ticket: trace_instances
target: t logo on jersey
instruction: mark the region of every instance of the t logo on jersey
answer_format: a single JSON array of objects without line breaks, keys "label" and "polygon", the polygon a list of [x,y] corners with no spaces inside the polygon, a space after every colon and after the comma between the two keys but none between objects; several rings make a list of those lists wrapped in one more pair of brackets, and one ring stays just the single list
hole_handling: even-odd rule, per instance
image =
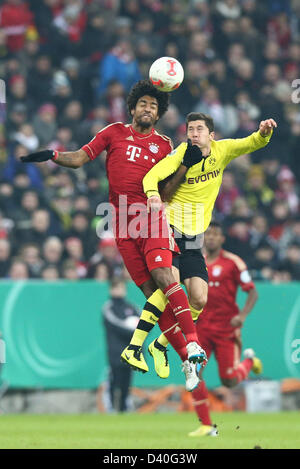
[{"label": "t logo on jersey", "polygon": [[141,148],[130,145],[131,146],[128,146],[126,154],[129,156],[128,160],[131,161],[136,162],[136,159],[134,158],[139,158],[139,157],[141,153]]}]

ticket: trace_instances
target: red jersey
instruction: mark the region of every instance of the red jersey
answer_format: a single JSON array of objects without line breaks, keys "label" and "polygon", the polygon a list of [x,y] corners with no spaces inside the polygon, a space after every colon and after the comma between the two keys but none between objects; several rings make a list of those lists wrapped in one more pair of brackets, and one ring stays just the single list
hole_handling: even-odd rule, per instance
[{"label": "red jersey", "polygon": [[250,275],[244,262],[241,258],[225,250],[221,250],[219,257],[213,262],[207,265],[209,278],[208,299],[207,303],[202,313],[199,318],[203,326],[215,330],[230,331],[234,329],[230,324],[230,319],[239,313],[239,308],[236,302],[237,291],[240,285],[243,291],[248,292],[255,287]]},{"label": "red jersey", "polygon": [[99,132],[88,144],[81,148],[87,153],[91,160],[95,159],[105,150],[107,151],[106,166],[109,185],[109,191],[110,201],[114,206],[118,208],[120,195],[127,195],[127,201],[128,205],[134,203],[147,203],[147,198],[143,190],[142,182],[144,177],[151,168],[173,150],[171,141],[168,137],[158,134],[154,129],[147,135],[136,132],[130,123],[126,125],[120,122],[117,122],[106,127]]}]

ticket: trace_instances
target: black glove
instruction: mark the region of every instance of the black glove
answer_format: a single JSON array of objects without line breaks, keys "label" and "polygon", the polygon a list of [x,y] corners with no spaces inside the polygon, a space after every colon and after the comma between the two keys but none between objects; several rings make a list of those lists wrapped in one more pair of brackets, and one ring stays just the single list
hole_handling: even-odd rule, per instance
[{"label": "black glove", "polygon": [[51,150],[43,150],[45,151],[41,151],[33,153],[32,153],[26,156],[24,156],[20,158],[23,163],[39,162],[43,162],[52,159],[55,154],[55,152]]},{"label": "black glove", "polygon": [[197,145],[192,145],[191,141],[189,138],[187,148],[184,155],[183,159],[182,164],[188,168],[189,168],[198,163],[202,161],[203,157],[204,158],[200,149]]}]

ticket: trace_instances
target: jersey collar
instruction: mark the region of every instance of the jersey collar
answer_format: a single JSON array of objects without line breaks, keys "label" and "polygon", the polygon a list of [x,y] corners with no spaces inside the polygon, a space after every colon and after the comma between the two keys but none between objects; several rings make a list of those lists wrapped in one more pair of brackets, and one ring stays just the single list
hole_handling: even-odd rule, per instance
[{"label": "jersey collar", "polygon": [[139,138],[147,138],[154,134],[155,130],[153,127],[151,131],[149,134],[143,134],[138,132],[133,129],[132,125],[131,123],[129,127],[132,134]]}]

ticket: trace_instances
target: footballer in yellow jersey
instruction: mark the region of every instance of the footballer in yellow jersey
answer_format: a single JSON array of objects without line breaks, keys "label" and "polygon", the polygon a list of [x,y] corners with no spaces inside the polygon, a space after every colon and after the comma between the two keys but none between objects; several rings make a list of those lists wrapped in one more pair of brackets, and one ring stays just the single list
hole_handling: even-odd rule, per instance
[{"label": "footballer in yellow jersey", "polygon": [[[187,117],[186,123],[187,137],[193,146],[196,145],[202,151],[202,160],[188,169],[183,163],[183,157],[188,145],[185,141],[152,168],[146,175],[143,180],[144,191],[148,198],[148,211],[157,211],[161,206],[162,202],[157,184],[170,176],[174,175],[166,184],[162,192],[163,200],[168,201],[166,212],[168,220],[174,230],[180,233],[180,238],[176,237],[176,241],[182,253],[173,263],[177,269],[177,276],[186,286],[193,318],[195,321],[206,304],[208,289],[208,278],[206,266],[199,243],[199,236],[203,235],[210,223],[214,206],[222,181],[223,172],[227,165],[235,158],[241,155],[251,153],[266,146],[270,140],[273,130],[278,124],[272,119],[268,119],[260,123],[258,130],[247,137],[238,139],[224,139],[218,141],[214,139],[214,125],[213,120],[210,116],[200,113],[190,113]],[[175,324],[171,327],[167,317],[163,314],[159,325],[176,350],[174,340],[178,334],[174,334]],[[150,352],[156,362],[164,363],[157,356],[163,351],[162,346],[166,346],[169,342],[162,336],[153,343]],[[186,244],[191,240],[195,241],[193,248]],[[160,376],[160,370],[156,367],[156,371]]]}]

